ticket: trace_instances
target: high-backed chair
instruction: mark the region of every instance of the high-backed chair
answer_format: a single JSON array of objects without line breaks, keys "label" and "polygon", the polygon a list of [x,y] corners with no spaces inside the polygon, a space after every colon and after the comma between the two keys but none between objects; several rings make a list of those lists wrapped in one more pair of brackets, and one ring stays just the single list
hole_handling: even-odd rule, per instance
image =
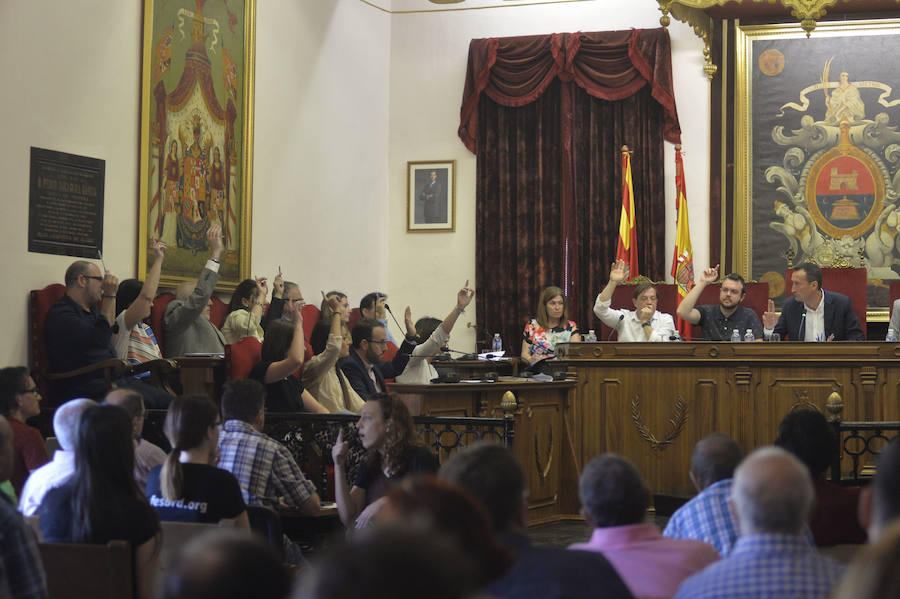
[{"label": "high-backed chair", "polygon": [[151,310],[151,327],[155,335],[163,355],[166,355],[163,325],[163,319],[167,306],[174,298],[174,294],[170,292],[161,292],[154,300]]},{"label": "high-backed chair", "polygon": [[890,302],[889,307],[890,312],[889,316],[892,316],[893,312],[893,306],[895,301],[900,298],[900,281],[891,281],[889,285]]},{"label": "high-backed chair", "polygon": [[66,287],[61,284],[52,284],[42,289],[31,291],[29,304],[31,364],[32,375],[41,391],[42,396],[47,399],[50,405],[58,405],[64,398],[55,397],[53,389],[53,382],[97,371],[103,371],[107,389],[111,388],[114,381],[126,371],[127,367],[124,361],[116,359],[105,360],[76,370],[62,373],[51,373],[45,338],[45,322],[48,311],[55,303],[65,295]]},{"label": "high-backed chair", "polygon": [[228,312],[228,306],[221,299],[214,295],[211,297],[212,305],[210,311],[210,320],[217,328],[221,329],[224,325],[225,320]]},{"label": "high-backed chair", "polygon": [[113,540],[105,545],[72,543],[38,543],[39,550],[46,574],[49,599],[133,599],[136,595],[131,546],[127,541]]},{"label": "high-backed chair", "polygon": [[350,313],[349,321],[348,326],[351,330],[355,323],[362,318],[361,312],[360,312],[359,308],[353,308]]},{"label": "high-backed chair", "polygon": [[311,339],[312,332],[320,317],[320,311],[318,307],[311,304],[307,304],[302,308],[301,313],[303,320],[303,327],[305,338],[307,341]]},{"label": "high-backed chair", "polygon": [[[822,268],[823,282],[822,286],[826,291],[831,290],[845,295],[849,298],[862,330],[865,335],[867,328],[867,268]],[[792,293],[792,287],[791,276],[794,269],[788,268],[786,274],[785,297],[790,297]]]},{"label": "high-backed chair", "polygon": [[250,372],[255,364],[261,360],[261,344],[255,337],[245,337],[234,344],[229,344],[225,345],[225,376],[226,380],[231,380],[248,378]]},{"label": "high-backed chair", "polygon": [[399,349],[393,342],[388,341],[384,352],[381,358],[384,361],[390,362],[395,356]]}]

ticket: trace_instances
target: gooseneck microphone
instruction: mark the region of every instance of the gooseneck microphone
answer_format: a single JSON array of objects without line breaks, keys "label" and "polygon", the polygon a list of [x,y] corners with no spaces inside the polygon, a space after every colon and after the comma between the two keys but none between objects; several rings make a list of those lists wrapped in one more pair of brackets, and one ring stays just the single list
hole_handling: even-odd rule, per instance
[{"label": "gooseneck microphone", "polygon": [[801,314],[801,323],[798,330],[798,337],[797,341],[804,341],[804,337],[806,317],[806,310]]},{"label": "gooseneck microphone", "polygon": [[404,327],[398,322],[396,318],[393,314],[388,304],[386,303],[385,302],[384,306],[386,310],[391,316],[394,321],[397,325],[401,332],[401,333],[406,334]]},{"label": "gooseneck microphone", "polygon": [[611,339],[612,335],[617,331],[619,325],[622,321],[623,320],[625,315],[624,314],[620,314],[619,318],[615,325],[611,328],[611,332],[608,336],[607,341],[608,343]]}]

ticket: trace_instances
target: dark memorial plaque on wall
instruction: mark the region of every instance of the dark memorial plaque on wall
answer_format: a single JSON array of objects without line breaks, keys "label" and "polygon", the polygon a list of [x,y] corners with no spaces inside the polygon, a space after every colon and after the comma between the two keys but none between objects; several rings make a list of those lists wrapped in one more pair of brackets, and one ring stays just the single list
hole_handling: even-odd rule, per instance
[{"label": "dark memorial plaque on wall", "polygon": [[28,251],[32,252],[67,255],[88,258],[97,258],[102,251],[103,215],[105,171],[105,161],[56,151],[32,147],[30,165],[29,221],[28,234]]}]

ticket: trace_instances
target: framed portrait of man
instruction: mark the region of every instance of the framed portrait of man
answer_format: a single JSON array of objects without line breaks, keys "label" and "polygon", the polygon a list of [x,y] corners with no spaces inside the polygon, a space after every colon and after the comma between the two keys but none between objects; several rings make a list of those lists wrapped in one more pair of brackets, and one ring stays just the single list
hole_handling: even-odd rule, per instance
[{"label": "framed portrait of man", "polygon": [[455,159],[444,161],[408,161],[407,232],[455,232]]},{"label": "framed portrait of man", "polygon": [[145,273],[152,263],[147,250],[149,239],[160,239],[168,245],[160,284],[173,286],[196,277],[208,257],[206,234],[211,227],[220,227],[224,248],[221,259],[219,287],[228,291],[249,275],[253,129],[255,0],[145,0],[143,53],[140,169],[139,274]]}]

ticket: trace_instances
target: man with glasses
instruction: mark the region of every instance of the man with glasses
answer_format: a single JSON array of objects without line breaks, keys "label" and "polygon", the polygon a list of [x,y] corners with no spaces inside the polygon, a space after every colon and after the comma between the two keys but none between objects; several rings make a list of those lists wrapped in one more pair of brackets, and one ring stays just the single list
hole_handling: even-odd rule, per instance
[{"label": "man with glasses", "polygon": [[394,378],[403,372],[416,345],[414,341],[405,340],[391,362],[385,362],[381,360],[387,345],[387,335],[384,327],[380,322],[370,319],[360,319],[351,330],[352,344],[350,355],[340,360],[338,364],[351,386],[363,400],[368,400],[373,394],[387,392],[385,380]]},{"label": "man with glasses", "polygon": [[[78,259],[70,265],[65,274],[66,293],[48,312],[45,322],[45,339],[51,372],[67,372],[117,357],[111,345],[111,339],[114,332],[116,297],[119,279],[108,272],[103,276],[96,264]],[[106,391],[104,371],[100,369],[78,376],[58,381],[53,388],[61,400],[82,397],[100,400]],[[119,386],[137,389],[142,393],[151,407],[165,408],[172,399],[169,394],[132,377],[122,377],[116,381]]]}]

